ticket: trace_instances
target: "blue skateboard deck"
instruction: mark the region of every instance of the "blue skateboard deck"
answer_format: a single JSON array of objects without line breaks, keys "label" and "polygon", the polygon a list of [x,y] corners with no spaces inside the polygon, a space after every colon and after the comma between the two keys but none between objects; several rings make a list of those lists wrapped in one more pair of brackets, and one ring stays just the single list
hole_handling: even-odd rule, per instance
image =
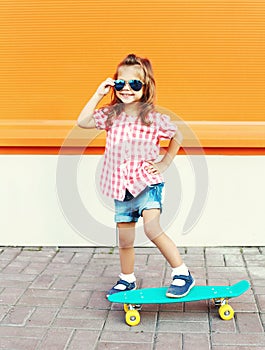
[{"label": "blue skateboard deck", "polygon": [[171,304],[169,303],[187,302],[203,300],[211,299],[226,298],[231,298],[236,297],[242,294],[249,289],[250,284],[247,280],[243,280],[231,286],[194,286],[191,290],[188,295],[180,298],[170,298],[166,296],[167,287],[154,288],[150,288],[135,290],[127,292],[120,292],[109,296],[108,299],[110,302],[128,304]]},{"label": "blue skateboard deck", "polygon": [[139,324],[140,318],[139,310],[143,304],[165,304],[189,302],[212,299],[219,308],[219,315],[224,320],[228,320],[232,319],[234,315],[234,311],[230,305],[228,305],[228,300],[231,298],[238,297],[249,289],[250,284],[247,280],[243,280],[231,286],[194,286],[191,290],[188,295],[180,298],[170,298],[166,296],[167,287],[153,288],[148,288],[123,292],[119,292],[108,297],[109,302],[124,304],[124,310],[126,313],[125,319],[127,324],[131,326],[135,326]]}]

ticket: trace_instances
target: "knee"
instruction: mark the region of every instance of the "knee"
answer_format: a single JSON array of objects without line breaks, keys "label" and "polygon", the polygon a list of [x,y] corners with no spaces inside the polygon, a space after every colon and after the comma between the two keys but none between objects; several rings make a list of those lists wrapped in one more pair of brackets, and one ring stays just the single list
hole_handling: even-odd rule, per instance
[{"label": "knee", "polygon": [[119,248],[132,248],[134,245],[134,239],[130,238],[120,237],[119,235]]},{"label": "knee", "polygon": [[118,224],[119,234],[119,248],[130,248],[134,246],[135,234],[134,229],[130,227],[126,227],[121,225],[119,226]]},{"label": "knee", "polygon": [[153,241],[163,233],[163,231],[160,225],[150,223],[146,223],[144,226],[144,231],[146,236],[152,241]]}]

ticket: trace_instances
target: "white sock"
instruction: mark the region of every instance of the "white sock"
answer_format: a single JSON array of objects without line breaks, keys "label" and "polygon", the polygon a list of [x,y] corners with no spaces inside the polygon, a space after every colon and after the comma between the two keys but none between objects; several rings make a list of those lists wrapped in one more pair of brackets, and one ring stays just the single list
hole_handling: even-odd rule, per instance
[{"label": "white sock", "polygon": [[[120,273],[119,278],[126,281],[126,282],[131,283],[135,282],[136,280],[135,274],[134,273],[130,274],[126,274]],[[121,290],[125,290],[126,288],[126,286],[122,284],[117,284],[115,287],[115,289]]]},{"label": "white sock", "polygon": [[[176,275],[184,275],[188,276],[189,275],[189,271],[185,263],[182,263],[181,265],[175,268],[172,268],[171,278],[172,276],[172,278]],[[181,286],[185,285],[185,281],[184,281],[180,279],[175,279],[172,283],[172,284],[177,286]]]}]

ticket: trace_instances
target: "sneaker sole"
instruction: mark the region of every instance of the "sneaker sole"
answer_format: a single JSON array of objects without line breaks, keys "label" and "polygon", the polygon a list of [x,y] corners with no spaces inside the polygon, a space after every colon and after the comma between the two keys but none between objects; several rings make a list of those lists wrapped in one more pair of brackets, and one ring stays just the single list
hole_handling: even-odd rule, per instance
[{"label": "sneaker sole", "polygon": [[166,296],[170,298],[181,298],[187,295],[190,291],[195,285],[195,280],[190,286],[186,293],[185,293],[181,295],[177,295],[170,293],[166,293]]}]

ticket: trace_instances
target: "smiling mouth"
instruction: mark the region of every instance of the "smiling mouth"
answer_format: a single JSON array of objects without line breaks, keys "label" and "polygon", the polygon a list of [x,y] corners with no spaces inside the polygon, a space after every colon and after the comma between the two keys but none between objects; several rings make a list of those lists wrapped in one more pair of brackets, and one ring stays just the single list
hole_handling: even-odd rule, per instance
[{"label": "smiling mouth", "polygon": [[121,93],[120,95],[125,97],[134,96],[134,94],[125,93]]}]

